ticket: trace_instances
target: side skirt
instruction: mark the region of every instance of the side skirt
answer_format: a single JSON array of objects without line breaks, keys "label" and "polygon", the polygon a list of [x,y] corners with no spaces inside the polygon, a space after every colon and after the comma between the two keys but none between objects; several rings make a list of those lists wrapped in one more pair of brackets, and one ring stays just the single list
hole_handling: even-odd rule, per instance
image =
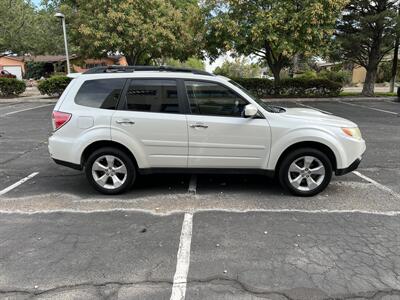
[{"label": "side skirt", "polygon": [[275,175],[275,170],[251,169],[233,169],[225,168],[227,169],[213,168],[147,168],[145,169],[139,169],[139,173],[142,175],[157,174],[237,174],[241,175],[245,174],[250,175],[262,175],[273,178]]}]

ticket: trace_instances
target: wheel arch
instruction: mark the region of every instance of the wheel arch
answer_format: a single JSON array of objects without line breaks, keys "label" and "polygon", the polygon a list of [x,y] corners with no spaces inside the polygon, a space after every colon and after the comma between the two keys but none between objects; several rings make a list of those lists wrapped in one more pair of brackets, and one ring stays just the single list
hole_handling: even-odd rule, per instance
[{"label": "wheel arch", "polygon": [[116,148],[124,152],[130,157],[136,168],[138,168],[138,164],[136,159],[132,151],[125,146],[117,142],[109,140],[100,140],[102,141],[97,141],[92,143],[87,146],[86,147],[82,153],[81,158],[81,163],[82,167],[84,167],[87,160],[91,153],[92,153],[98,149],[106,147],[109,147]]},{"label": "wheel arch", "polygon": [[332,165],[333,172],[337,170],[337,159],[335,154],[333,150],[328,146],[322,143],[313,141],[304,141],[302,142],[298,142],[287,147],[280,155],[275,167],[275,170],[278,171],[285,157],[291,152],[298,149],[305,148],[311,148],[319,150],[328,156],[329,159]]}]

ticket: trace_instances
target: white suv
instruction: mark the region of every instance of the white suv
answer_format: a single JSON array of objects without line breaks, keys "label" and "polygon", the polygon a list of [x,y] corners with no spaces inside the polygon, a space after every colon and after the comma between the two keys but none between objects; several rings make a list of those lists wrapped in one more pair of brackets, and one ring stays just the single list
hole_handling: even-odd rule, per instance
[{"label": "white suv", "polygon": [[337,175],[343,175],[357,168],[366,147],[356,124],[345,119],[310,109],[300,108],[285,108],[269,105],[254,96],[233,81],[203,71],[165,67],[113,67],[97,67],[75,77],[64,92],[54,108],[53,117],[54,132],[49,139],[49,152],[56,163],[85,171],[88,179],[95,189],[106,194],[118,194],[130,188],[139,174],[166,172],[212,173],[216,172],[241,173],[259,173],[277,176],[283,186],[295,195],[312,196],[322,191],[329,184],[333,172]]}]

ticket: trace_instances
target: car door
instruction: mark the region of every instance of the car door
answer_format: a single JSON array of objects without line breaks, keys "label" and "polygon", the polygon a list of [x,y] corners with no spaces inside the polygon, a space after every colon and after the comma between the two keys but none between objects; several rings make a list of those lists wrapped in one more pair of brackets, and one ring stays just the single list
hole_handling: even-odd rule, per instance
[{"label": "car door", "polygon": [[190,80],[192,81],[185,81],[185,86],[191,112],[188,116],[189,147],[188,166],[192,168],[262,168],[265,164],[268,157],[270,146],[270,129],[267,121],[260,113],[258,117],[248,118],[244,117],[244,107],[249,104],[247,100],[243,98],[229,88],[221,84],[213,82]]},{"label": "car door", "polygon": [[113,139],[120,139],[128,137],[127,141],[138,156],[143,168],[154,168],[171,167],[178,168],[187,167],[188,142],[187,122],[185,114],[182,111],[181,98],[178,92],[177,83],[175,79],[161,79],[145,78],[143,79],[131,79],[122,98],[122,104],[112,117],[111,134]]}]

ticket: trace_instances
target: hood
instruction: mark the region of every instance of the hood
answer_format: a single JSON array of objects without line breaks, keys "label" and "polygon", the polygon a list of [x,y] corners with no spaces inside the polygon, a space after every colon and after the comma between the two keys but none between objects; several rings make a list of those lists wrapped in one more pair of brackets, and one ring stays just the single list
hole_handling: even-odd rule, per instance
[{"label": "hood", "polygon": [[293,119],[298,119],[307,122],[311,124],[315,124],[316,123],[330,126],[341,127],[358,127],[355,123],[343,118],[329,114],[324,113],[313,109],[303,108],[285,108],[286,112],[282,113],[282,116],[287,117]]}]

